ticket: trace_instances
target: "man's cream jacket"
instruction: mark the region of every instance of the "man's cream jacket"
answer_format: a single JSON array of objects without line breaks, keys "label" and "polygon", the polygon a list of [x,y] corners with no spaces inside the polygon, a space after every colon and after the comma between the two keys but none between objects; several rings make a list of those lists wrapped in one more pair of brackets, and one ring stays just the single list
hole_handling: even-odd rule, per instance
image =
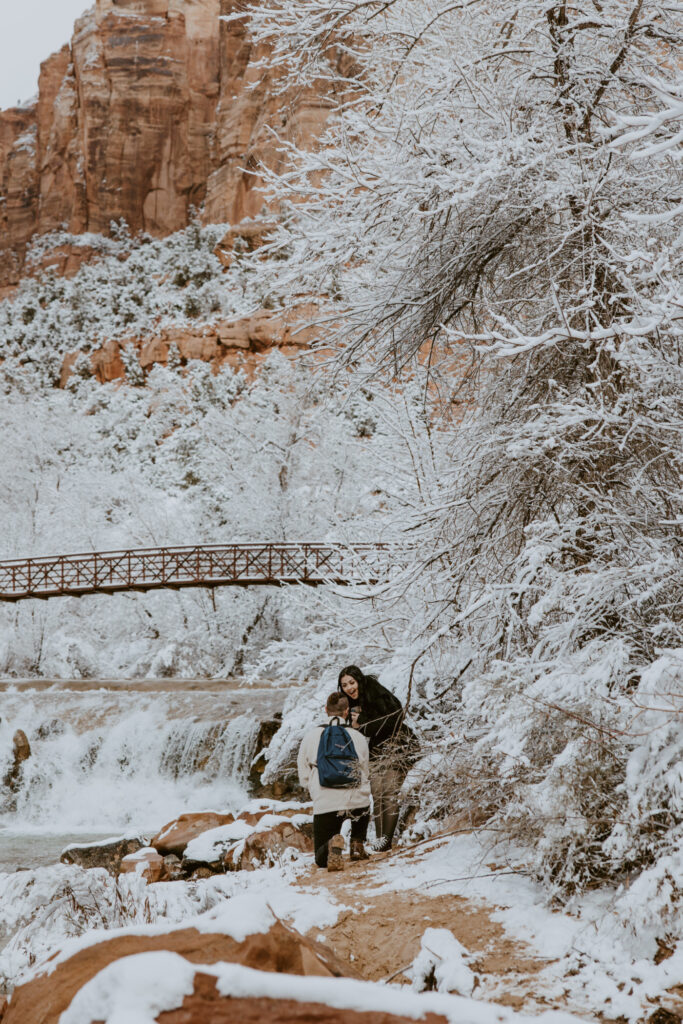
[{"label": "man's cream jacket", "polygon": [[[370,802],[369,759],[369,752],[366,738],[357,730],[348,727],[348,732],[352,740],[359,759],[360,777],[360,785],[353,788],[328,788],[320,786],[317,764],[318,745],[324,726],[316,726],[309,730],[303,738],[298,755],[298,771],[300,784],[308,789],[313,801],[313,811],[315,815],[338,811],[350,810],[368,806]],[[330,722],[339,720],[335,718]]]}]

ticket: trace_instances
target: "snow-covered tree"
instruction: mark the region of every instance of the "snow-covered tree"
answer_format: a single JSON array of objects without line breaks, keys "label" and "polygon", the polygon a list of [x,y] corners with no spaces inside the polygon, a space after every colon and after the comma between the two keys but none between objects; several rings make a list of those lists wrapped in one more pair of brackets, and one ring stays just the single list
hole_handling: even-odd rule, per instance
[{"label": "snow-covered tree", "polygon": [[[527,0],[502,5],[485,0],[261,0],[250,8],[252,33],[268,47],[287,87],[316,82],[335,98],[322,145],[314,152],[289,149],[294,168],[270,181],[283,216],[271,249],[287,258],[272,270],[290,289],[327,296],[325,315],[346,362],[366,355],[391,372],[402,371],[421,353],[450,377],[450,390],[439,395],[451,429],[452,457],[438,503],[426,498],[421,513],[415,585],[429,611],[417,618],[407,645],[412,659],[438,657],[454,668],[451,687],[422,682],[418,690],[440,708],[442,761],[428,782],[431,804],[469,805],[535,843],[535,867],[565,891],[648,866],[683,842],[681,770],[663,770],[680,742],[683,677],[671,652],[683,646],[683,398],[681,274],[680,82],[677,76],[683,21],[680,5],[658,0],[591,0],[587,3]],[[665,658],[669,746],[645,743],[638,726]],[[445,773],[448,782],[435,797],[434,779]]]},{"label": "snow-covered tree", "polygon": [[[392,539],[389,510],[415,510],[424,471],[416,468],[415,431],[425,430],[418,383],[402,392],[403,403],[385,389],[367,386],[362,395],[340,377],[325,382],[304,355],[292,362],[277,351],[270,354],[252,383],[226,365],[217,372],[201,361],[172,369],[156,366],[147,373],[144,387],[126,383],[100,385],[91,377],[79,378],[69,391],[32,389],[29,407],[25,395],[10,394],[0,411],[0,427],[12,441],[0,462],[0,516],[4,525],[2,557],[171,544],[315,540],[349,543],[370,539]],[[239,589],[68,599],[0,606],[0,672],[11,675],[98,676],[211,676],[252,671],[258,657],[262,672],[300,681],[340,657],[348,661],[351,634],[358,649],[386,652],[389,646],[377,633],[377,625],[354,602],[303,587],[304,592]]]}]

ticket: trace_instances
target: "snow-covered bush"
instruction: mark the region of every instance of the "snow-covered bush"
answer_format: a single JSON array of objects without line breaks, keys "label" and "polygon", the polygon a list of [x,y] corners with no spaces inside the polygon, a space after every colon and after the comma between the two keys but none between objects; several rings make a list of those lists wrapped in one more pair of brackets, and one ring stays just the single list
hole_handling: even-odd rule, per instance
[{"label": "snow-covered bush", "polygon": [[476,983],[476,976],[466,962],[469,957],[468,951],[455,937],[452,932],[444,928],[427,928],[422,936],[420,952],[409,970],[413,986],[418,991],[428,991],[433,990],[456,993],[465,996],[471,995]]},{"label": "snow-covered bush", "polygon": [[91,352],[109,339],[148,338],[165,326],[205,323],[250,312],[259,307],[257,273],[235,261],[227,273],[213,252],[228,225],[201,226],[193,222],[189,227],[162,240],[116,232],[116,237],[94,236],[71,236],[62,231],[36,238],[29,252],[28,263],[39,263],[53,247],[87,245],[98,257],[82,267],[72,278],[63,278],[48,270],[35,277],[25,277],[11,299],[0,302],[0,381],[7,388],[17,389],[17,370],[23,378],[49,387],[58,381],[63,356],[71,351]]},{"label": "snow-covered bush", "polygon": [[2,948],[0,956],[0,993],[5,993],[31,973],[31,968],[73,940],[93,931],[100,941],[110,929],[165,921],[169,926],[202,912],[221,901],[221,894],[208,888],[167,885],[150,886],[137,874],[123,874],[116,879],[103,868],[87,869],[59,864],[52,867],[8,874],[0,873],[0,931],[13,936]]}]

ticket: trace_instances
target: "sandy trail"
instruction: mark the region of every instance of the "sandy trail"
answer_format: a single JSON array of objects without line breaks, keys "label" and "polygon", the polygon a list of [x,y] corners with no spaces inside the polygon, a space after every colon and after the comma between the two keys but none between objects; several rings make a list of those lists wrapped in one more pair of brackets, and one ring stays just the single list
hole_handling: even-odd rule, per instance
[{"label": "sandy trail", "polygon": [[[426,928],[447,928],[473,954],[469,964],[479,978],[480,996],[517,1009],[540,1010],[555,1006],[566,1010],[566,1004],[548,1002],[537,989],[537,975],[552,961],[541,959],[532,949],[506,935],[504,927],[490,916],[498,908],[454,894],[430,895],[429,890],[417,888],[402,892],[377,890],[387,887],[382,875],[383,866],[412,857],[409,851],[402,850],[364,863],[347,863],[343,872],[333,874],[314,868],[310,875],[301,879],[299,884],[312,890],[326,889],[333,899],[346,907],[333,927],[311,930],[310,935],[323,937],[338,956],[367,981],[390,980],[399,985],[410,981],[403,973],[420,951],[421,939]],[[417,848],[412,856],[420,856]]]},{"label": "sandy trail", "polygon": [[[582,988],[574,983],[577,970],[564,960],[544,958],[540,952],[512,934],[496,919],[504,906],[480,895],[446,893],[421,874],[421,861],[448,841],[448,832],[423,844],[372,857],[369,862],[348,863],[342,873],[329,874],[316,868],[298,880],[300,886],[313,892],[322,890],[344,907],[334,926],[309,931],[310,936],[324,938],[336,955],[363,979],[403,985],[411,981],[405,973],[419,952],[426,928],[447,928],[469,952],[468,964],[478,977],[473,996],[534,1015],[550,1009],[568,1011],[585,1020],[608,1024],[623,1024],[624,1018],[592,986]],[[641,1021],[650,1024],[679,1024],[683,1017],[683,986],[676,984],[653,998],[643,998]],[[510,874],[505,865],[481,864],[494,875]],[[563,913],[545,908],[542,913],[556,915],[561,926]],[[539,910],[530,901],[524,912],[532,915]]]}]

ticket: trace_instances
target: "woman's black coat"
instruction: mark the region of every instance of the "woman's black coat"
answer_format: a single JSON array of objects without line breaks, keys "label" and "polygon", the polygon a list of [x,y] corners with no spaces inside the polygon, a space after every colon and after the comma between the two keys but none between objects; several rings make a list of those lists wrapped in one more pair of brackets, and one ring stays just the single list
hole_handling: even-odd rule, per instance
[{"label": "woman's black coat", "polygon": [[[400,756],[406,755],[417,747],[417,740],[415,735],[403,721],[403,708],[398,698],[385,687],[373,676],[364,676],[362,683],[358,682],[359,695],[354,701],[346,694],[349,701],[350,711],[359,706],[358,729],[367,739],[371,758],[380,756],[388,749],[384,746],[393,740],[391,747]],[[341,692],[345,692],[339,683],[338,688]]]}]

